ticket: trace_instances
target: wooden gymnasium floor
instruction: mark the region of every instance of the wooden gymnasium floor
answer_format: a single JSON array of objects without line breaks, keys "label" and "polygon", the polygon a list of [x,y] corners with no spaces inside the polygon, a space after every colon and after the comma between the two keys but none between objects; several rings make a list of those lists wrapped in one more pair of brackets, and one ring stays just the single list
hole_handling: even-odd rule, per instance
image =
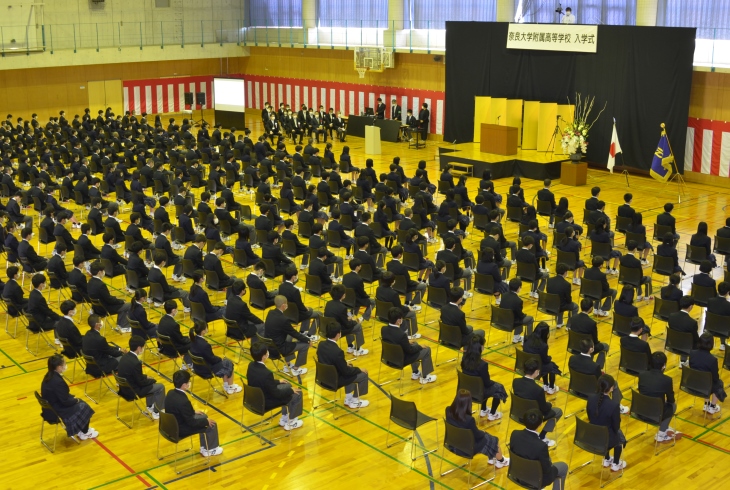
[{"label": "wooden gymnasium floor", "polygon": [[[292,433],[291,438],[262,445],[254,434],[241,425],[242,394],[225,399],[216,394],[207,408],[198,400],[193,402],[218,422],[224,455],[214,458],[211,468],[204,466],[195,440],[195,457],[182,462],[189,467],[180,476],[174,473],[170,459],[160,461],[156,458],[157,424],[141,417],[131,431],[115,419],[116,397],[107,391],[100,404],[90,403],[96,412],[91,425],[100,431],[100,437],[77,445],[60,433],[56,453],[51,455],[39,442],[40,411],[32,392],[39,389],[50,348],[41,348],[40,358],[30,355],[23,346],[23,331],[16,340],[0,334],[0,436],[4,441],[3,488],[107,488],[111,489],[223,487],[254,489],[309,489],[333,484],[342,488],[465,488],[467,475],[463,469],[439,479],[441,450],[411,464],[407,444],[385,448],[389,409],[388,392],[398,389],[391,383],[382,389],[375,384],[380,356],[380,344],[371,342],[371,328],[380,329],[380,323],[367,323],[365,333],[370,354],[355,361],[371,373],[369,408],[335,421],[329,408],[313,409],[313,361],[309,361],[310,372],[303,377],[305,427]],[[671,423],[685,435],[674,448],[656,457],[653,453],[653,430],[629,444],[623,456],[629,462],[623,478],[611,486],[630,490],[651,481],[657,488],[699,488],[726,479],[730,465],[730,417],[725,415],[704,428],[701,413],[696,407]],[[709,186],[690,184],[688,194],[674,210],[684,243],[700,219],[707,221],[713,231],[725,222],[728,193]],[[440,419],[456,390],[455,362],[436,367],[437,382],[405,396],[422,411]],[[577,188],[554,184],[556,196],[569,196],[573,211],[579,214],[591,186],[600,185],[611,217],[627,189],[623,177],[590,170],[588,186]],[[649,178],[631,177],[631,191],[635,196],[634,206],[644,214],[646,224],[655,222],[654,217],[666,201],[676,201],[675,188],[664,186]],[[400,155],[407,175],[412,175],[419,159],[429,161],[431,180],[439,178],[435,159],[438,143],[430,141],[424,150],[408,150],[405,144],[383,143],[383,154],[375,160],[380,171],[396,156]],[[513,349],[502,347],[485,351],[493,378],[510,388],[513,375]],[[554,461],[569,461],[575,422],[573,418],[559,421],[555,435],[559,443],[551,455]],[[489,329],[487,300],[479,295],[465,307],[473,327]],[[437,319],[438,313],[426,308],[418,316],[424,343],[435,353],[437,329],[425,322]],[[598,487],[596,465],[583,469],[568,478],[568,488]],[[210,330],[216,354],[235,358],[235,351],[224,343],[224,326],[219,320]],[[550,353],[560,366],[565,358],[566,335],[551,337]],[[418,434],[418,446],[437,447],[434,425],[427,425]],[[348,142],[356,165],[364,165],[364,140],[351,137]],[[148,366],[146,371],[170,387],[171,362],[162,362],[160,374]],[[570,413],[585,403],[561,391],[554,401],[562,408],[567,401]],[[474,480],[493,471],[482,456],[473,464]],[[622,427],[630,438],[644,427],[622,416]],[[500,469],[492,487],[516,487],[507,480],[507,469]],[[505,447],[507,420],[488,430],[499,437]],[[523,181],[529,200],[541,186],[539,181]],[[657,322],[651,348],[662,349],[663,335]],[[78,374],[71,392],[82,398],[84,376]],[[600,320],[600,338],[609,341],[611,323]],[[670,355],[671,369],[677,391],[680,374],[675,357]],[[608,358],[607,371],[616,376],[618,356]],[[110,341],[126,346],[127,339],[116,333],[107,333]],[[689,396],[679,392],[678,403],[681,409],[692,402]],[[470,233],[466,245],[474,248],[481,233]],[[118,296],[127,298],[120,278],[114,280]],[[506,178],[497,182],[498,191],[505,194],[510,183]],[[650,322],[651,304],[642,304],[641,315]],[[248,358],[236,364],[236,373],[245,375]],[[588,459],[586,454],[576,450],[574,466]],[[626,375],[619,376],[620,385],[628,391],[631,382]],[[316,308],[318,299],[306,294],[305,303]],[[246,274],[227,263],[229,272],[240,277]],[[394,379],[395,371],[384,369],[383,380]],[[526,312],[535,315],[535,303],[527,300]],[[243,424],[251,424],[258,419],[246,412]],[[404,430],[394,429],[391,441],[405,435]],[[128,418],[132,407],[124,402],[121,409]],[[461,460],[447,453],[445,465]],[[518,227],[508,223],[507,232],[513,237]],[[569,383],[564,376],[556,382],[564,389]],[[212,299],[220,304],[223,294],[213,294]],[[477,179],[469,181],[473,197]],[[433,257],[437,249],[431,245],[428,255]],[[196,383],[197,391],[202,395],[203,383]],[[439,441],[443,438],[443,427],[439,424]],[[500,408],[507,414],[510,402]],[[337,155],[343,144],[335,143]],[[441,352],[441,361],[451,354]],[[251,125],[257,135],[258,122]],[[187,316],[181,323],[190,326]],[[86,329],[84,313],[81,329]]]}]

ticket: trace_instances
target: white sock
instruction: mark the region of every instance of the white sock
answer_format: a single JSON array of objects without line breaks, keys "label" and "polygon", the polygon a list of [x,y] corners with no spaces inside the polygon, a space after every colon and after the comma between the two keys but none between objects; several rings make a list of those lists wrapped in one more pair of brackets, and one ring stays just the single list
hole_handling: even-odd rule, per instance
[{"label": "white sock", "polygon": [[226,389],[230,386],[229,383],[224,381],[224,384],[223,382],[224,389]]}]

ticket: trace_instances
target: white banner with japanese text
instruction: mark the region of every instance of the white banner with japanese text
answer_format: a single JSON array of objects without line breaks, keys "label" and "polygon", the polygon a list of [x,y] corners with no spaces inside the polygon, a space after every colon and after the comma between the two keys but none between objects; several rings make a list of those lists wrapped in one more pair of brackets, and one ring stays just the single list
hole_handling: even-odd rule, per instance
[{"label": "white banner with japanese text", "polygon": [[596,53],[597,49],[597,25],[544,24],[528,24],[510,23],[507,38],[507,49],[516,49],[543,50]]}]

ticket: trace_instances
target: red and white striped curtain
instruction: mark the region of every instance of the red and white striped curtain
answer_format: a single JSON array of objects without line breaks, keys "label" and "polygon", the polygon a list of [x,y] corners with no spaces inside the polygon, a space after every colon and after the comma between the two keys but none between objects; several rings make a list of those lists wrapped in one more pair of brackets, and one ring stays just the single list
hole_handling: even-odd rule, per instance
[{"label": "red and white striped curtain", "polygon": [[395,98],[402,109],[403,120],[405,120],[407,110],[412,109],[417,116],[422,103],[428,103],[430,114],[430,133],[443,134],[445,92],[359,84],[247,75],[242,75],[246,82],[248,108],[263,109],[263,105],[268,102],[277,110],[280,102],[288,103],[294,112],[298,111],[301,104],[317,109],[321,104],[326,110],[330,108],[342,112],[343,116],[363,113],[366,107],[376,108],[376,98],[381,98],[387,106],[386,117],[390,116],[391,101]]},{"label": "red and white striped curtain", "polygon": [[699,172],[705,174],[726,177],[730,177],[730,122],[695,118],[689,118],[686,143],[684,169],[688,171]]},{"label": "red and white striped curtain", "polygon": [[195,103],[195,93],[202,92],[206,93],[206,103],[202,106],[192,105],[194,109],[207,109],[213,106],[213,93],[212,84],[213,76],[198,76],[194,77],[184,77],[123,81],[124,111],[134,111],[138,114],[145,112],[149,114],[155,114],[179,112],[186,109],[190,109],[191,105],[185,105],[184,98],[184,93],[192,91]]}]

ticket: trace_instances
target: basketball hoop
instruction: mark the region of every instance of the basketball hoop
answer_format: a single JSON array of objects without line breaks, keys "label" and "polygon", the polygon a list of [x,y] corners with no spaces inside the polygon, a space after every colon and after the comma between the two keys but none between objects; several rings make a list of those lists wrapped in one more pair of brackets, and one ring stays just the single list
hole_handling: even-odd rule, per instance
[{"label": "basketball hoop", "polygon": [[368,68],[366,67],[357,67],[356,70],[358,72],[359,76],[359,78],[365,78],[365,75],[368,70]]}]

